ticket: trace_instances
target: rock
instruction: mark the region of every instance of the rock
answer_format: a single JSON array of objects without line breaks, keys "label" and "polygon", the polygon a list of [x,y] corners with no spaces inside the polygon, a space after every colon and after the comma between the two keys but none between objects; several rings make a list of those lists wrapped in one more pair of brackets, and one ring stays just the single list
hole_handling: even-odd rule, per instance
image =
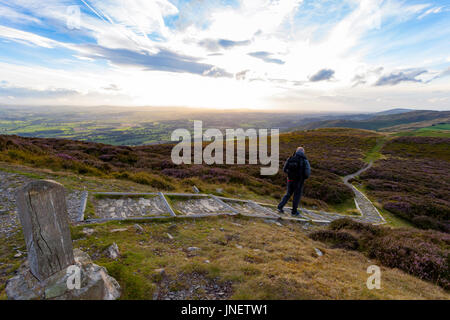
[{"label": "rock", "polygon": [[56,182],[44,180],[34,181],[17,191],[16,196],[19,216],[23,229],[24,236],[27,247],[29,267],[32,273],[38,280],[43,281],[69,266],[74,264],[74,260],[71,236],[68,221],[69,220],[66,203],[64,186]]},{"label": "rock", "polygon": [[144,231],[143,227],[138,224],[136,224],[135,223],[134,228],[137,234],[138,233],[144,233]]},{"label": "rock", "polygon": [[282,227],[283,225],[280,223],[278,222],[274,223],[278,226]]},{"label": "rock", "polygon": [[[38,281],[31,273],[28,262],[24,263],[19,269],[16,276],[7,281],[6,288],[6,292],[8,299],[15,300],[40,300],[44,299],[49,300],[114,300],[119,298],[121,293],[121,288],[115,279],[108,275],[106,269],[93,263],[88,255],[80,250],[75,249],[73,253],[75,262],[74,265],[62,270],[43,281]],[[69,289],[69,285],[74,283],[71,278],[75,273],[68,268],[73,267],[80,268],[80,288]]]},{"label": "rock", "polygon": [[14,256],[14,258],[18,258],[22,256],[22,253],[21,252],[17,252]]},{"label": "rock", "polygon": [[117,228],[119,229],[114,229],[109,232],[113,233],[120,232],[128,231],[128,228]]},{"label": "rock", "polygon": [[219,230],[223,232],[225,231],[225,229],[221,227]]},{"label": "rock", "polygon": [[95,231],[94,229],[90,228],[83,228],[82,232],[87,236],[91,236]]},{"label": "rock", "polygon": [[210,261],[209,260],[205,260],[204,263],[210,264]]},{"label": "rock", "polygon": [[116,243],[114,243],[108,247],[105,251],[106,256],[111,259],[116,259],[120,256],[120,252],[118,247]]},{"label": "rock", "polygon": [[200,191],[194,184],[193,189],[194,193],[198,193],[196,194],[200,193]]},{"label": "rock", "polygon": [[174,238],[171,234],[167,233],[168,238],[171,240],[175,239]]},{"label": "rock", "polygon": [[222,194],[223,193],[223,189],[221,188],[217,188],[216,191],[217,193]]},{"label": "rock", "polygon": [[162,276],[166,275],[165,274],[165,269],[163,268],[159,268],[161,269],[155,269],[154,271]]},{"label": "rock", "polygon": [[322,251],[317,248],[314,248],[316,253],[319,257],[323,256],[323,255]]},{"label": "rock", "polygon": [[196,247],[190,247],[186,249],[188,250],[186,251],[192,252],[202,250],[200,248]]},{"label": "rock", "polygon": [[244,248],[240,245],[236,244],[236,248],[241,249],[242,249]]}]

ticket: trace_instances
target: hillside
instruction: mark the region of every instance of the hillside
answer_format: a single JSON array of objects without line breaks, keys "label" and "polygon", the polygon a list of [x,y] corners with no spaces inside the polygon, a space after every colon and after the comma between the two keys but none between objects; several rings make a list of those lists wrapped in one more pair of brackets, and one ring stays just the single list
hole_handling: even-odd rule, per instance
[{"label": "hillside", "polygon": [[404,112],[396,114],[378,115],[365,120],[356,121],[354,120],[328,120],[309,123],[300,128],[306,130],[321,128],[340,127],[365,129],[370,130],[397,131],[430,126],[436,123],[444,122],[448,122],[450,115],[450,111],[430,111],[424,110],[422,111],[416,111]]},{"label": "hillside", "polygon": [[[382,243],[391,244],[395,247],[379,246],[377,252],[365,252],[367,237],[347,236],[352,230],[333,233],[339,241],[330,242],[329,236],[319,236],[313,240],[315,232],[325,229],[310,224],[302,225],[288,221],[280,223],[268,220],[242,217],[217,217],[219,218],[137,221],[144,230],[136,232],[135,222],[114,222],[74,226],[72,230],[74,246],[88,252],[98,264],[106,267],[109,273],[117,279],[124,290],[123,299],[181,299],[185,298],[224,299],[449,299],[448,292],[437,286],[436,276],[446,279],[444,259],[448,256],[448,235],[431,230],[422,231],[411,228],[403,229],[384,228]],[[91,192],[100,191],[142,192],[165,190],[191,192],[194,184],[203,192],[275,203],[284,191],[284,178],[282,174],[272,177],[261,178],[256,166],[172,166],[169,160],[171,145],[136,147],[118,147],[100,144],[57,139],[22,138],[15,136],[0,136],[0,165],[3,187],[2,195],[10,197],[14,189],[29,179],[51,179],[60,182],[72,193],[86,189]],[[428,162],[449,161],[447,151],[439,139],[418,150],[405,151],[404,145],[396,148],[398,138],[392,140],[371,131],[346,129],[323,129],[283,134],[280,138],[281,158],[287,157],[299,144],[305,146],[313,168],[313,177],[307,182],[305,206],[311,208],[334,209],[343,211],[354,209],[352,191],[341,181],[341,176],[355,172],[365,166],[368,160],[376,160],[374,169],[378,170],[380,162],[416,153]],[[4,297],[4,284],[24,259],[25,244],[13,224],[3,224],[7,213],[0,220],[0,228],[7,228],[0,235],[0,297]],[[367,277],[366,268],[372,264],[381,265],[383,275],[383,290],[368,290],[365,284]],[[118,244],[121,254],[120,260],[112,260],[104,255],[104,249],[114,242]],[[387,209],[382,211],[391,226],[406,226],[402,219],[395,218]],[[426,192],[445,192],[446,185],[428,183]],[[399,252],[406,249],[414,255],[395,255],[393,260],[385,260],[392,248]],[[405,266],[418,264],[424,268],[432,263],[434,273],[423,273],[421,269],[409,269]],[[376,200],[383,196],[370,191],[364,173],[360,182]],[[435,250],[416,251],[413,239],[423,239],[419,248],[431,246]],[[361,246],[348,245],[349,241],[361,241]],[[396,201],[402,204],[402,197],[397,197]],[[397,216],[403,216],[390,208]],[[403,192],[410,192],[409,186]],[[389,154],[394,149],[397,154]]]},{"label": "hillside", "polygon": [[360,176],[358,181],[364,184],[367,191],[371,196],[382,204],[383,208],[423,228],[431,228],[450,232],[450,181],[449,177],[450,169],[450,138],[424,137],[400,137],[388,141],[380,150],[381,158],[374,166]]},{"label": "hillside", "polygon": [[[203,192],[226,196],[235,196],[265,200],[267,202],[278,201],[284,191],[285,178],[283,174],[272,176],[260,176],[259,166],[249,165],[220,165],[216,166],[198,165],[174,165],[170,160],[172,144],[135,147],[114,146],[95,143],[81,142],[59,139],[24,138],[15,136],[0,136],[0,161],[4,161],[59,170],[68,170],[80,174],[121,179],[145,184],[155,190],[180,191],[192,192],[192,186],[196,185]],[[283,133],[280,137],[280,169],[283,165],[284,159],[288,158],[299,145],[304,146],[314,171],[313,175],[305,188],[305,204],[325,209],[342,206],[347,203],[353,204],[351,190],[342,183],[340,176],[355,172],[365,166],[364,156],[374,146],[378,137],[376,133],[361,130],[329,129],[310,132]]]}]

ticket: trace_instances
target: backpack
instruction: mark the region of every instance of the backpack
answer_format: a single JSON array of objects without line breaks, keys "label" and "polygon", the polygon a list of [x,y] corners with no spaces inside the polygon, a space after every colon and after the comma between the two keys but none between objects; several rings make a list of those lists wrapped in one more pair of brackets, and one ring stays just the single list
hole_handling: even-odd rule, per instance
[{"label": "backpack", "polygon": [[305,169],[305,163],[303,157],[295,156],[291,156],[287,161],[286,168],[286,172],[288,176],[288,179],[293,180],[297,180],[303,177]]}]

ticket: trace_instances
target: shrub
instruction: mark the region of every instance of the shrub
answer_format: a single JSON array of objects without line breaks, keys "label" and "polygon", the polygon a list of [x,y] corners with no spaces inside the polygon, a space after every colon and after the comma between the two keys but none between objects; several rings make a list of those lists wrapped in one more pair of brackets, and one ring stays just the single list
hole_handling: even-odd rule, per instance
[{"label": "shrub", "polygon": [[331,230],[339,231],[344,229],[347,230],[351,230],[355,231],[359,233],[364,233],[372,235],[379,235],[382,233],[382,229],[379,227],[370,224],[362,223],[357,222],[349,218],[341,218],[343,219],[338,219],[331,222],[329,226]]},{"label": "shrub", "polygon": [[[393,229],[386,227],[374,226],[353,221],[346,218],[333,221],[327,229],[313,232],[309,235],[312,239],[329,243],[334,247],[342,248],[352,250],[358,249],[366,254],[371,258],[377,259],[380,263],[388,267],[397,268],[425,280],[431,281],[441,286],[446,289],[450,289],[450,235],[432,230],[425,231],[412,229]],[[433,223],[429,221],[422,219],[424,223]]]},{"label": "shrub", "polygon": [[168,181],[158,176],[146,173],[147,172],[140,172],[136,173],[133,173],[128,175],[129,179],[133,181],[141,184],[148,185],[154,188],[164,190],[171,191],[175,189],[172,184]]},{"label": "shrub", "polygon": [[310,234],[311,239],[324,242],[331,244],[333,248],[339,248],[351,250],[357,250],[359,246],[358,239],[348,232],[343,231],[327,230],[319,230]]}]

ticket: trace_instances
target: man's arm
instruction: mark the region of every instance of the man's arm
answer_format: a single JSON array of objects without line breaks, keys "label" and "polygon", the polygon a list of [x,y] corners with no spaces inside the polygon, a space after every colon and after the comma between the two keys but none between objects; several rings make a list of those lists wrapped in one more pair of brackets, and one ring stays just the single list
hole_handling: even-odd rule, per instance
[{"label": "man's arm", "polygon": [[305,160],[305,164],[304,175],[305,179],[308,179],[309,178],[311,173],[311,169],[309,161],[306,158]]}]

